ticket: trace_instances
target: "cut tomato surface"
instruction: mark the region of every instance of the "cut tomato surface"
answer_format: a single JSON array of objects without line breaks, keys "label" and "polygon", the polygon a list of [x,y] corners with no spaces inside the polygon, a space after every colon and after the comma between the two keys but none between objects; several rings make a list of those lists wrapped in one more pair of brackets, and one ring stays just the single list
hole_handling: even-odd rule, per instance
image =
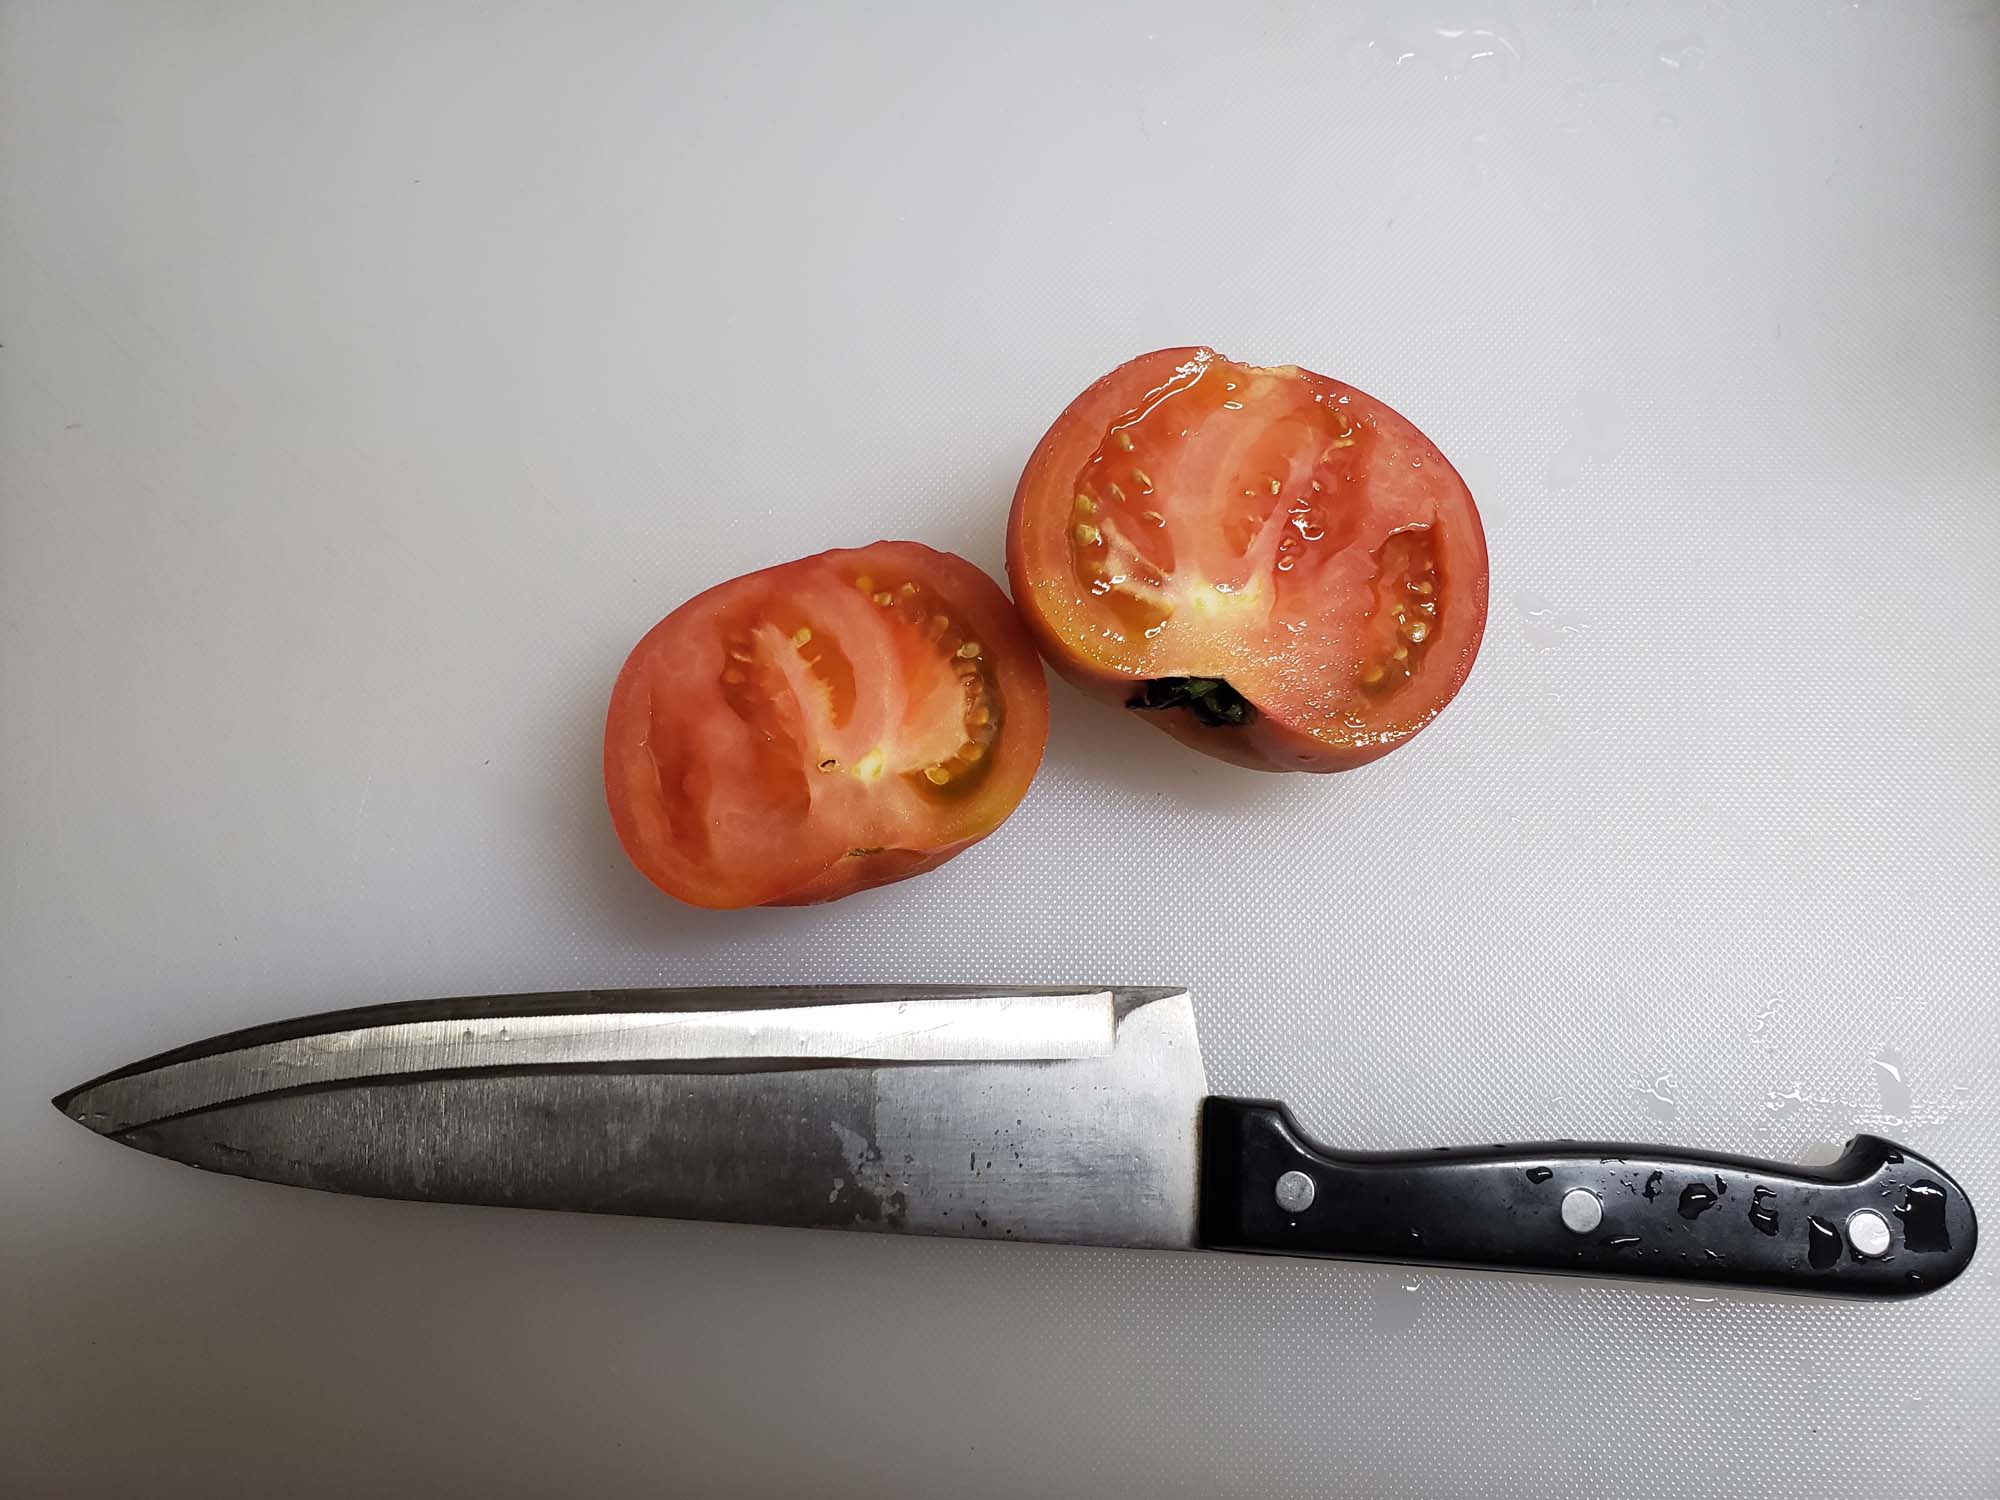
[{"label": "cut tomato surface", "polygon": [[1047,730],[1046,683],[1032,644],[1002,590],[972,563],[912,542],[879,542],[859,549],[832,551],[739,577],[691,599],[656,625],[634,648],[613,688],[605,736],[605,787],[616,832],[635,866],[664,891],[696,906],[729,907],[823,901],[927,871],[993,831],[1018,805],[1041,761]]},{"label": "cut tomato surface", "polygon": [[1079,395],[1045,435],[1023,473],[1010,516],[1008,562],[1014,597],[1049,663],[1086,692],[1132,709],[1193,747],[1255,769],[1335,771],[1366,763],[1406,741],[1434,719],[1465,682],[1484,632],[1488,585],[1487,548],[1476,506],[1462,479],[1416,426],[1365,392],[1298,367],[1253,368],[1193,346],[1157,351],[1123,365]]}]

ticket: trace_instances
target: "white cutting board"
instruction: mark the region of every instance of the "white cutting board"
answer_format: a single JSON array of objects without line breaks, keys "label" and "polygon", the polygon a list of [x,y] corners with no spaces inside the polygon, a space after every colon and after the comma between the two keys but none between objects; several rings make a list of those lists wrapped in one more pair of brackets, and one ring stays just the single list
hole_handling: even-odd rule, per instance
[{"label": "white cutting board", "polygon": [[[698,981],[878,978],[1191,983],[1218,1088],[1285,1098],[1329,1141],[1370,1148],[1577,1134],[1816,1158],[1861,1127],[1934,1153],[1999,1223],[2000,633],[2000,12],[1988,4],[1369,6],[1268,2],[1240,7],[8,4],[0,38],[0,1477],[7,1494],[941,1495],[1992,1495],[2000,1485],[2000,1248],[1935,1298],[1877,1307],[1550,1279],[943,1243],[369,1203],[199,1175],[89,1137],[47,1107],[53,1091],[161,1047],[285,1014],[440,993]],[[599,801],[598,715],[623,652],[675,602],[731,574],[835,544],[914,536],[998,569],[1010,486],[1043,427],[1089,379],[1142,349],[1193,341],[1358,382],[1423,425],[1471,481],[1490,526],[1494,601],[1485,651],[1461,700],[1414,746],[1349,777],[1267,779],[1204,760],[1058,686],[1045,773],[1001,834],[932,876],[816,910],[711,915],[673,907],[622,862]]]}]

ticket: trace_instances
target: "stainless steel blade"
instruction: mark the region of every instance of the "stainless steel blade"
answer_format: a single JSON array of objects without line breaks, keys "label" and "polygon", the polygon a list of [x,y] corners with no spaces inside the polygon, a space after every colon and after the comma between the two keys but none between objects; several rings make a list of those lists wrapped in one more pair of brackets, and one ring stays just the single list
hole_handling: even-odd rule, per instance
[{"label": "stainless steel blade", "polygon": [[296,1185],[386,1197],[1074,1243],[1191,1247],[1196,1232],[1196,1123],[1207,1085],[1186,993],[1173,990],[866,989],[607,992],[428,1002],[345,1013],[233,1034],[122,1070],[57,1099],[72,1118],[136,1147],[212,1170]]},{"label": "stainless steel blade", "polygon": [[452,1071],[589,1065],[754,1062],[914,1062],[1051,1060],[1105,1055],[1114,1045],[1114,1004],[1109,991],[1031,995],[942,995],[739,1009],[643,1010],[608,1009],[577,1014],[434,1015],[290,1035],[163,1063],[88,1086],[65,1106],[80,1121],[109,1134],[194,1110],[294,1087]]}]

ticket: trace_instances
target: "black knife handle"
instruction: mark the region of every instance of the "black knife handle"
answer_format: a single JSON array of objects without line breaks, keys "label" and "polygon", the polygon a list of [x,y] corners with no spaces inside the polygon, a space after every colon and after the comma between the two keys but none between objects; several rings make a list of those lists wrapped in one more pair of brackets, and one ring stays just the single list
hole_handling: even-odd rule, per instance
[{"label": "black knife handle", "polygon": [[1841,1295],[1904,1296],[1934,1290],[1970,1264],[1976,1241],[1975,1211],[1961,1188],[1931,1161],[1873,1135],[1856,1135],[1839,1161],[1817,1168],[1656,1147],[1569,1141],[1404,1153],[1336,1153],[1307,1142],[1282,1104],[1211,1097],[1203,1111],[1201,1237],[1208,1249],[1587,1275],[1679,1279]]}]

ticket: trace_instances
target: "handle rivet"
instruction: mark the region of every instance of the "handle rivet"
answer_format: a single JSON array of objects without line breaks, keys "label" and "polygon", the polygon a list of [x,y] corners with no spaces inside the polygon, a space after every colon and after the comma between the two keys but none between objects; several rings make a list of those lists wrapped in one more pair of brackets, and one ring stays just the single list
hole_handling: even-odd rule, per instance
[{"label": "handle rivet", "polygon": [[1603,1218],[1603,1205],[1597,1194],[1588,1189],[1579,1187],[1568,1190],[1560,1201],[1560,1214],[1564,1226],[1572,1232],[1580,1234],[1590,1233],[1599,1227]]},{"label": "handle rivet", "polygon": [[1310,1208],[1316,1197],[1316,1184],[1310,1176],[1299,1170],[1288,1170],[1279,1177],[1275,1185],[1275,1198],[1279,1208],[1289,1214],[1298,1214]]},{"label": "handle rivet", "polygon": [[1889,1250],[1892,1242],[1891,1229],[1886,1219],[1879,1213],[1871,1209],[1860,1209],[1848,1218],[1846,1225],[1847,1238],[1857,1255],[1870,1259],[1883,1257]]}]

